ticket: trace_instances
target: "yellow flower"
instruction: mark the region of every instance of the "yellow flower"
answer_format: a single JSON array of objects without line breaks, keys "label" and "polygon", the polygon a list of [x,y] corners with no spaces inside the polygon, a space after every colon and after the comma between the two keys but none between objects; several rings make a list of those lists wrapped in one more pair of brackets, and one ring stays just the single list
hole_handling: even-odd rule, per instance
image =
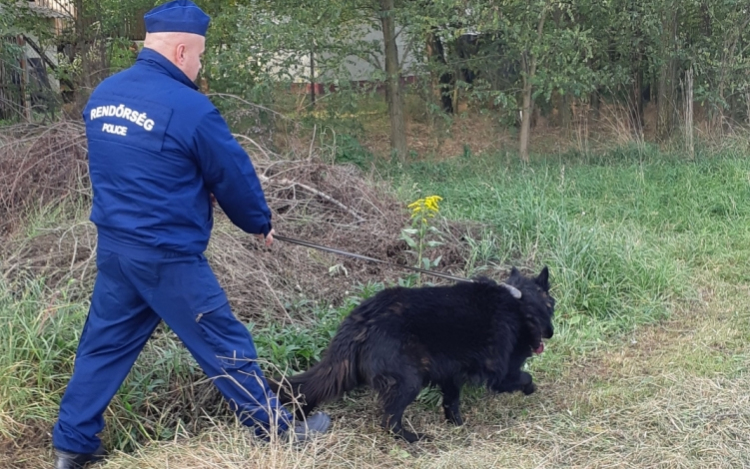
[{"label": "yellow flower", "polygon": [[438,206],[439,201],[443,200],[442,197],[435,195],[428,197],[424,199],[424,202],[427,208],[432,211],[436,213],[439,212],[439,204]]},{"label": "yellow flower", "polygon": [[433,195],[425,198],[421,198],[407,206],[412,210],[411,218],[414,219],[420,217],[424,219],[434,217],[439,211],[438,201],[444,200],[439,196]]}]

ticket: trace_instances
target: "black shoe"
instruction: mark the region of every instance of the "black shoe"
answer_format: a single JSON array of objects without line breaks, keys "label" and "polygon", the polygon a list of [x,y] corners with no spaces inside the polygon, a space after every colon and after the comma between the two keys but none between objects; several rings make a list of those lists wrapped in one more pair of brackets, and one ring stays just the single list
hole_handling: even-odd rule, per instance
[{"label": "black shoe", "polygon": [[329,416],[326,413],[320,412],[307,417],[307,419],[303,421],[296,421],[293,428],[293,431],[289,432],[292,439],[298,443],[302,443],[310,440],[327,432],[329,429],[331,421]]},{"label": "black shoe", "polygon": [[92,453],[73,453],[67,452],[57,449],[53,452],[55,453],[54,469],[82,469],[87,464],[91,462],[96,462],[101,460],[105,457],[106,453],[102,445],[101,445]]}]

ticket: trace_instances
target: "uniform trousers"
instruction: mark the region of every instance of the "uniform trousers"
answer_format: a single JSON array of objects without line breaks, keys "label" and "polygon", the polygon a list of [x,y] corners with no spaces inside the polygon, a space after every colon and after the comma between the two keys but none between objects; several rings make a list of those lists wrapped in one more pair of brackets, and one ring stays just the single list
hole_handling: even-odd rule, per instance
[{"label": "uniform trousers", "polygon": [[257,363],[257,353],[249,330],[233,315],[224,292],[203,255],[187,255],[147,248],[104,250],[100,247],[97,253],[97,274],[89,311],[79,343],[72,376],[61,401],[59,417],[53,429],[53,445],[60,450],[76,453],[92,453],[101,444],[98,435],[104,428],[103,414],[149,338],[162,319],[175,332],[204,371],[213,381],[243,423],[254,428],[257,435],[267,435],[270,429],[281,432],[287,429],[292,418],[290,413],[282,407],[269,387]]}]

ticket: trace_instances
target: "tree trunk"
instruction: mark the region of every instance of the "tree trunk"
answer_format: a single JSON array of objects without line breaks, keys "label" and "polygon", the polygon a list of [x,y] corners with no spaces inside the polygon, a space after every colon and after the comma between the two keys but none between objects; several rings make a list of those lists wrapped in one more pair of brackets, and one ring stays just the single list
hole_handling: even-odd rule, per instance
[{"label": "tree trunk", "polygon": [[521,159],[525,162],[529,162],[529,149],[530,133],[532,113],[532,90],[531,77],[524,76],[523,81],[521,120],[520,138],[519,151]]},{"label": "tree trunk", "polygon": [[600,117],[600,111],[601,105],[600,96],[598,88],[590,94],[590,100],[592,113],[592,117],[594,121],[598,121]]},{"label": "tree trunk", "polygon": [[562,128],[566,134],[570,131],[572,123],[572,102],[570,94],[566,93],[562,97],[559,110],[560,116],[560,123]]},{"label": "tree trunk", "polygon": [[311,107],[315,109],[316,103],[316,91],[315,68],[315,55],[314,44],[310,52],[310,91]]},{"label": "tree trunk", "polygon": [[643,123],[644,119],[643,96],[643,71],[641,65],[641,55],[639,51],[636,55],[638,58],[633,62],[637,65],[633,69],[634,77],[631,89],[631,96],[629,104],[630,120],[631,128],[635,137],[640,141],[643,139]]},{"label": "tree trunk", "polygon": [[[565,134],[568,135],[571,129],[572,119],[572,110],[571,108],[573,103],[569,91],[563,88],[563,93],[560,100],[558,112],[560,125]],[[569,26],[568,23],[567,18],[563,13],[563,8],[554,8],[553,11],[552,17],[558,30],[564,30]]]},{"label": "tree trunk", "polygon": [[677,73],[677,61],[674,50],[677,31],[678,11],[676,7],[667,9],[663,22],[662,48],[666,51],[660,68],[659,75],[657,106],[657,141],[665,141],[670,137],[674,129],[676,120],[675,111],[675,100]]},{"label": "tree trunk", "polygon": [[692,67],[686,71],[685,94],[685,136],[686,150],[690,158],[693,159],[695,154],[694,151],[694,128],[693,95],[693,69]]},{"label": "tree trunk", "polygon": [[399,160],[404,161],[408,152],[404,114],[404,106],[400,75],[400,71],[396,36],[394,12],[394,0],[380,0],[380,15],[384,41],[385,51],[386,97],[391,127],[391,150],[397,156]]},{"label": "tree trunk", "polygon": [[[20,87],[19,87],[21,102],[23,109],[23,116],[27,122],[31,122],[31,108],[30,97],[27,92],[27,73],[28,75],[26,55],[21,54],[20,59]],[[23,35],[19,35],[15,37],[19,48],[23,49],[25,44]]]},{"label": "tree trunk", "polygon": [[[522,58],[523,65],[525,72],[523,79],[521,118],[521,129],[519,137],[519,151],[521,159],[525,162],[529,162],[529,147],[532,110],[533,79],[535,75],[537,64],[537,58],[530,49]],[[541,43],[543,36],[543,32],[544,24],[548,10],[548,5],[545,5],[542,12],[537,28],[537,38]]]}]

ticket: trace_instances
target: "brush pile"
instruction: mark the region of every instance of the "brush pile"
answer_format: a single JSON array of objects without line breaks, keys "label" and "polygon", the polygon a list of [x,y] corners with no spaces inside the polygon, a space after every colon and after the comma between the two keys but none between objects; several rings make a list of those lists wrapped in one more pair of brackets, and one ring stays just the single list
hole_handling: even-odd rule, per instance
[{"label": "brush pile", "polygon": [[[88,298],[95,273],[96,229],[88,220],[92,192],[87,174],[85,130],[81,124],[62,122],[49,126],[14,126],[0,130],[0,268],[7,283],[16,284],[27,278],[44,278],[47,287],[53,290],[66,289],[67,294],[79,298]],[[252,158],[272,210],[275,230],[280,234],[400,264],[413,265],[416,260],[399,234],[410,222],[408,212],[387,187],[356,167],[327,164],[312,150],[301,156],[293,154],[279,155],[245,136],[239,136]],[[356,285],[371,282],[393,282],[408,272],[399,268],[369,263],[278,241],[267,249],[256,238],[237,230],[218,209],[215,227],[207,255],[238,317],[262,323],[269,320],[296,321],[292,306],[303,301],[325,301],[335,305]],[[464,266],[465,248],[459,240],[464,229],[445,225],[440,228],[447,238],[434,257],[443,256],[439,270],[460,275]]]}]

